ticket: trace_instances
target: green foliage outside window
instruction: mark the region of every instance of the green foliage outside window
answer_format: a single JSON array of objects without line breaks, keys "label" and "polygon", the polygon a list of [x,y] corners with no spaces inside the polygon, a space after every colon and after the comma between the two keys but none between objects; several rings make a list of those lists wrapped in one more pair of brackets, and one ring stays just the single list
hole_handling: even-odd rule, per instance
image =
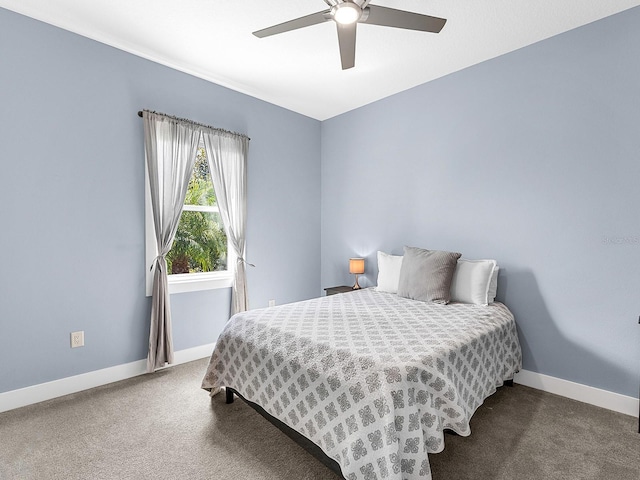
[{"label": "green foliage outside window", "polygon": [[189,184],[179,225],[172,247],[167,257],[168,270],[171,274],[222,271],[227,269],[227,238],[219,214],[215,211],[190,211],[188,205],[216,207],[216,198],[207,162],[205,149],[200,148]]}]

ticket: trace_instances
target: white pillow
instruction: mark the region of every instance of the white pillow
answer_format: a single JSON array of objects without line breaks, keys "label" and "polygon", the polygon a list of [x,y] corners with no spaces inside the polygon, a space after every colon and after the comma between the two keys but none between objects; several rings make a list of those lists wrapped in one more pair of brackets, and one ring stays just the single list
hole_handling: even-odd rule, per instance
[{"label": "white pillow", "polygon": [[489,298],[489,292],[493,274],[496,269],[496,260],[475,260],[459,259],[454,273],[451,285],[451,301],[483,305],[490,303]]},{"label": "white pillow", "polygon": [[490,283],[489,287],[488,296],[488,303],[494,303],[496,295],[497,295],[497,285],[499,269],[499,266],[496,265],[493,272]]},{"label": "white pillow", "polygon": [[378,269],[377,290],[397,294],[403,257],[403,256],[392,255],[379,251],[377,253]]}]

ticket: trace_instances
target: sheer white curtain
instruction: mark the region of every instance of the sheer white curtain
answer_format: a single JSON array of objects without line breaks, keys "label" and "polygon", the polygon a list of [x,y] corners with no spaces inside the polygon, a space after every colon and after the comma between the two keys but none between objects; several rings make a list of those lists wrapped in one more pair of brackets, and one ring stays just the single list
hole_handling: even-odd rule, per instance
[{"label": "sheer white curtain", "polygon": [[246,173],[247,163],[248,144],[249,140],[246,136],[216,129],[202,127],[202,132],[210,170],[221,218],[230,244],[235,251],[237,258],[232,293],[232,302],[231,315],[248,309],[248,301],[246,277],[245,244],[247,197],[247,177]]},{"label": "sheer white curtain", "polygon": [[190,178],[196,158],[201,133],[198,127],[186,121],[144,110],[143,115],[145,142],[145,155],[148,172],[156,240],[157,254],[152,266],[154,268],[151,317],[147,371],[151,372],[173,361],[173,348],[171,326],[170,300],[168,287],[166,255],[170,250],[178,225]]}]

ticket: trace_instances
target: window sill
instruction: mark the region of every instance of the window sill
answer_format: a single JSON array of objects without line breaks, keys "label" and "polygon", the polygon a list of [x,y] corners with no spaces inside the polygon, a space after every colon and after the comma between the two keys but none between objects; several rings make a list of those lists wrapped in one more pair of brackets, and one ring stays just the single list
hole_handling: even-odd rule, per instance
[{"label": "window sill", "polygon": [[176,274],[168,276],[168,285],[170,294],[190,292],[224,288],[228,288],[232,286],[233,282],[233,274],[229,272],[219,272],[208,274]]}]

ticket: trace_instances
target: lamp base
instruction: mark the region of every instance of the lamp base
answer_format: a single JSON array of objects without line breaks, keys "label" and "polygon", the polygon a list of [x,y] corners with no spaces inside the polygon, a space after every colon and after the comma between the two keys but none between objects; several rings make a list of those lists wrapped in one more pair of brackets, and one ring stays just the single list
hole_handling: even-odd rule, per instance
[{"label": "lamp base", "polygon": [[355,283],[352,288],[354,290],[361,289],[361,288],[358,283],[358,274],[355,274]]}]

